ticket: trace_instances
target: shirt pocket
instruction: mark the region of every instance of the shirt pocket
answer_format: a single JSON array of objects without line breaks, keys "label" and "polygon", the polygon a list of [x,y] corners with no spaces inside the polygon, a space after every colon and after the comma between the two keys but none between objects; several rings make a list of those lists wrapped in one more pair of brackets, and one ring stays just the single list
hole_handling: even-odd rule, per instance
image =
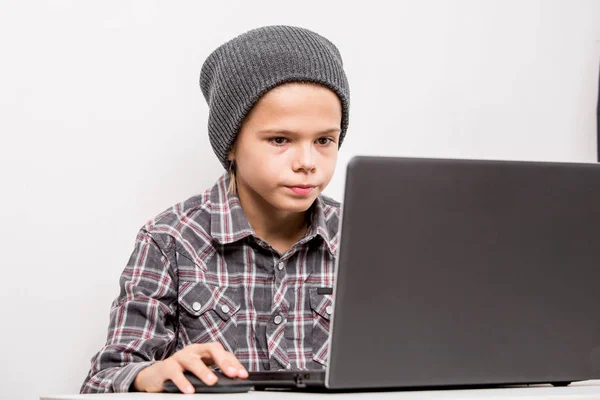
[{"label": "shirt pocket", "polygon": [[327,360],[329,345],[330,319],[333,311],[332,302],[332,295],[322,294],[318,294],[317,288],[310,288],[309,292],[310,305],[313,315],[312,342],[313,356],[313,361],[324,366],[327,364]]},{"label": "shirt pocket", "polygon": [[224,348],[233,353],[237,349],[238,333],[237,314],[241,307],[241,293],[239,288],[216,286],[200,282],[183,284],[180,288],[179,304],[183,310],[180,315],[181,330],[189,343],[199,343],[218,342],[222,344]]}]

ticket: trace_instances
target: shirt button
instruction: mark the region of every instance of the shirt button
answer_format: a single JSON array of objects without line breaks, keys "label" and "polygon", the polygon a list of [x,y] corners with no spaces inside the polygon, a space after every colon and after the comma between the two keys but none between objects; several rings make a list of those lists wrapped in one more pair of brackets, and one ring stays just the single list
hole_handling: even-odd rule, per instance
[{"label": "shirt button", "polygon": [[274,323],[278,325],[282,322],[283,318],[279,315],[276,315],[274,319]]},{"label": "shirt button", "polygon": [[199,311],[201,308],[201,303],[197,302],[194,302],[192,305],[193,310],[195,311]]},{"label": "shirt button", "polygon": [[283,270],[284,266],[284,263],[283,262],[279,262],[277,266],[277,267],[280,271]]},{"label": "shirt button", "polygon": [[333,307],[331,306],[327,306],[326,309],[327,314],[332,314],[333,310]]},{"label": "shirt button", "polygon": [[230,309],[227,305],[223,305],[221,308],[222,312],[226,314],[229,313]]}]

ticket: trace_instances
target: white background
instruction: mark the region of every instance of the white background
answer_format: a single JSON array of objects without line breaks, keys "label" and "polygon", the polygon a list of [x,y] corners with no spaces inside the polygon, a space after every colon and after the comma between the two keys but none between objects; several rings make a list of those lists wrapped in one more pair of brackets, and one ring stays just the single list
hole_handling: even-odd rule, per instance
[{"label": "white background", "polygon": [[0,222],[1,267],[0,294],[0,398],[32,399],[42,394],[77,393],[89,367],[89,360],[105,341],[110,303],[118,292],[118,278],[132,250],[135,236],[144,222],[169,206],[211,186],[222,170],[209,145],[206,128],[207,108],[198,86],[199,71],[206,56],[221,43],[247,30],[267,24],[293,24],[315,30],[335,42],[342,52],[352,91],[350,126],[334,179],[326,193],[342,200],[345,165],[351,156],[361,154],[572,161],[596,161],[595,115],[600,54],[600,1],[556,0],[340,1],[94,1],[0,1]]}]

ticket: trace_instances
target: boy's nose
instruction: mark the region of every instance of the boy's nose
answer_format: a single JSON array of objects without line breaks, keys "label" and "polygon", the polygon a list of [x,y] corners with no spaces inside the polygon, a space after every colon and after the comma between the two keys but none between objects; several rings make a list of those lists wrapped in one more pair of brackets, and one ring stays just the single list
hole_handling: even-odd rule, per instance
[{"label": "boy's nose", "polygon": [[310,172],[314,170],[316,166],[316,158],[314,154],[315,150],[312,145],[301,146],[297,151],[296,156],[294,161],[293,170],[298,171],[304,170],[306,172]]}]

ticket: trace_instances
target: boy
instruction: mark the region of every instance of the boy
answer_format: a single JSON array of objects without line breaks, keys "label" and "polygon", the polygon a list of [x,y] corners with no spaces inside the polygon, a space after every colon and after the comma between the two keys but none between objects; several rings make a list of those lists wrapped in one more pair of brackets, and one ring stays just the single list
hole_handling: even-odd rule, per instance
[{"label": "boy", "polygon": [[338,239],[339,204],[320,194],[330,181],[336,165],[338,151],[348,127],[349,90],[339,51],[330,41],[306,29],[284,26],[271,26],[252,30],[222,45],[209,56],[202,68],[199,84],[210,108],[208,130],[213,150],[227,171],[211,189],[174,206],[147,223],[139,232],[133,253],[120,279],[120,294],[112,305],[107,343],[94,358],[81,392],[161,391],[164,382],[171,379],[184,394],[195,391],[182,373],[189,370],[210,386],[217,380],[210,367],[218,367],[229,377],[247,378],[249,370],[312,369],[326,365],[331,304],[331,297],[316,288],[332,287]]}]

